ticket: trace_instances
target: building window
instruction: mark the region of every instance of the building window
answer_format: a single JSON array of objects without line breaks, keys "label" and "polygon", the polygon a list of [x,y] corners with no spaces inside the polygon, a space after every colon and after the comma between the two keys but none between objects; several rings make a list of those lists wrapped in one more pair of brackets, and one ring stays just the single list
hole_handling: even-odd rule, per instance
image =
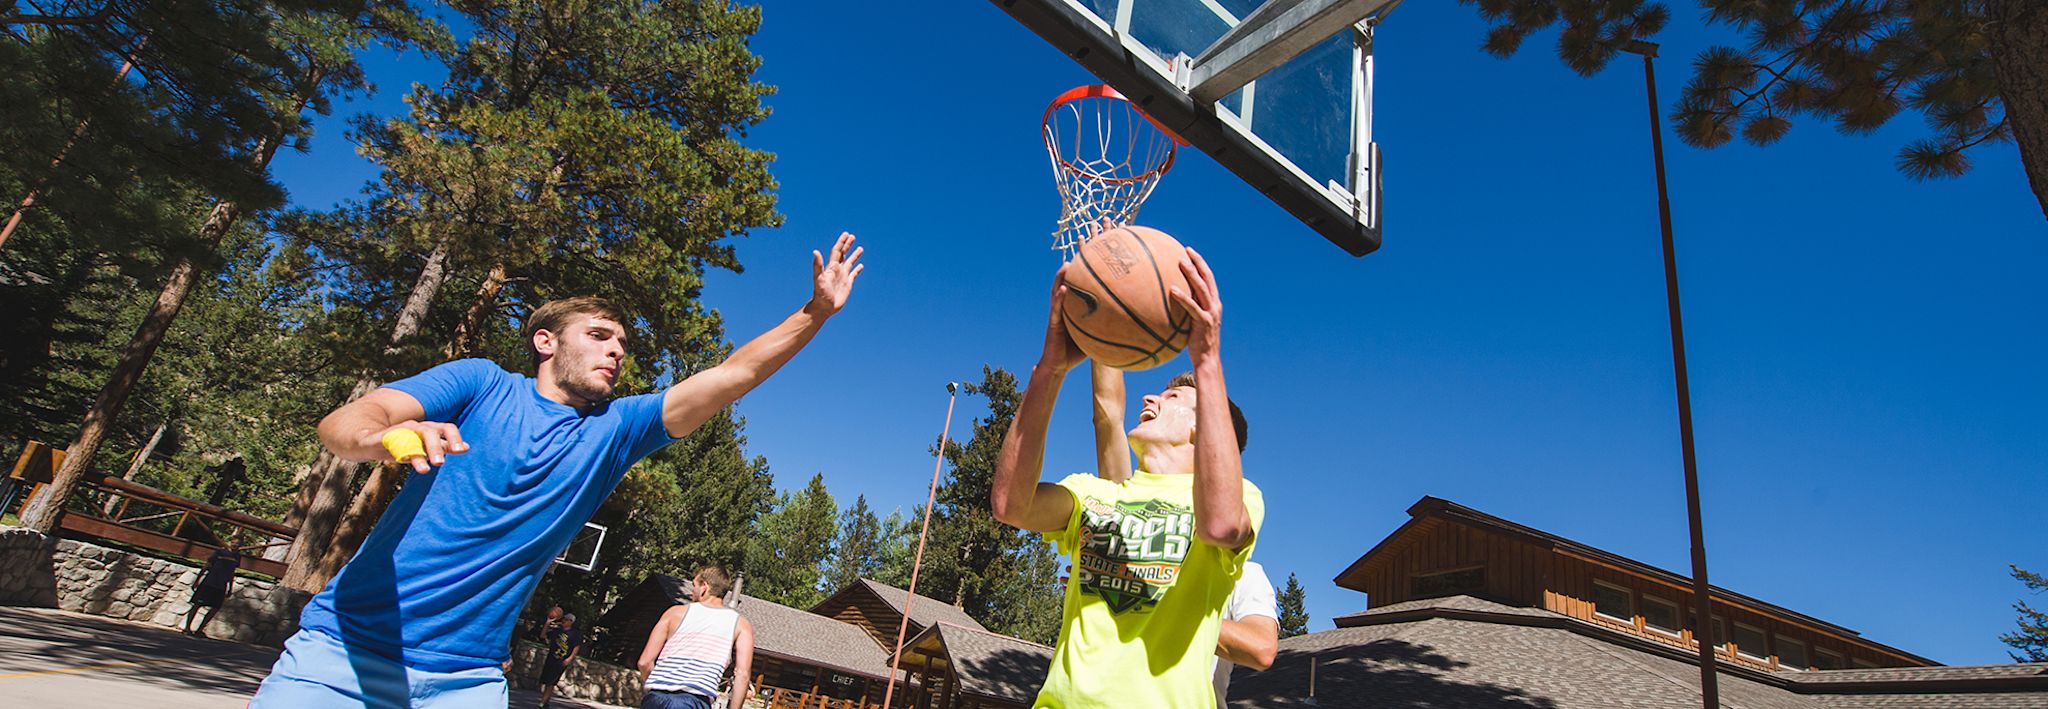
[{"label": "building window", "polygon": [[1645,627],[1674,636],[1680,634],[1678,606],[1674,602],[1644,593],[1642,597],[1643,604],[1641,610]]},{"label": "building window", "polygon": [[1782,635],[1776,635],[1776,645],[1780,668],[1804,671],[1810,668],[1805,643]]},{"label": "building window", "polygon": [[1737,622],[1734,626],[1733,637],[1736,647],[1736,651],[1740,656],[1761,662],[1769,662],[1769,652],[1765,633],[1762,629]]},{"label": "building window", "polygon": [[1417,599],[1434,598],[1455,595],[1473,595],[1481,593],[1485,590],[1485,570],[1483,566],[1418,575],[1412,576],[1411,589],[1413,597]]},{"label": "building window", "polygon": [[1592,594],[1595,612],[1599,615],[1630,624],[1634,624],[1634,612],[1631,591],[1624,587],[1595,580]]},{"label": "building window", "polygon": [[1842,654],[1822,648],[1815,648],[1814,666],[1821,670],[1838,670],[1847,668],[1847,662]]},{"label": "building window", "polygon": [[1729,650],[1726,620],[1719,616],[1714,616],[1712,620],[1712,639],[1716,650],[1726,654]]}]

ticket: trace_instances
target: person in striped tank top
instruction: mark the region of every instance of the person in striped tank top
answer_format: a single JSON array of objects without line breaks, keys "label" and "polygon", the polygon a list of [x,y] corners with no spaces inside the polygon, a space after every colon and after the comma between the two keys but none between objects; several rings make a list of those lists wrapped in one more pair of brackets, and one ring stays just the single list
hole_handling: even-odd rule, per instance
[{"label": "person in striped tank top", "polygon": [[753,648],[753,628],[748,620],[724,605],[723,597],[731,585],[729,574],[719,565],[702,567],[692,579],[692,596],[696,602],[667,609],[651,633],[638,663],[646,693],[641,705],[642,709],[709,709],[729,665],[735,678],[728,709],[739,709],[747,698]]}]

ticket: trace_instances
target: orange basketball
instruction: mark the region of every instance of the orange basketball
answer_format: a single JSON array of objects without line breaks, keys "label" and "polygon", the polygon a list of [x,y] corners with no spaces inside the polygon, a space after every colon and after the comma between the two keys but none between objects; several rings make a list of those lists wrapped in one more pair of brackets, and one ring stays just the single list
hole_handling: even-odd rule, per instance
[{"label": "orange basketball", "polygon": [[1172,288],[1187,290],[1187,283],[1178,266],[1186,260],[1185,249],[1175,239],[1156,229],[1133,225],[1113,228],[1088,239],[1061,271],[1061,278],[1069,290],[1061,315],[1068,333],[1084,353],[1094,361],[1122,370],[1146,370],[1174,358],[1186,345],[1191,332],[1191,317],[1169,294]]}]

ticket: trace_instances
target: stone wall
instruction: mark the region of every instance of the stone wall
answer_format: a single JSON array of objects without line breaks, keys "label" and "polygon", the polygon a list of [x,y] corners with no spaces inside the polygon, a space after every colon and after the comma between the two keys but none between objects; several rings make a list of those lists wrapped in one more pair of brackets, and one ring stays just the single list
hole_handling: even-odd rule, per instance
[{"label": "stone wall", "polygon": [[[586,659],[579,656],[566,669],[556,688],[557,693],[570,698],[591,700],[608,704],[638,706],[643,694],[637,669]],[[545,650],[539,645],[528,642],[518,642],[513,647],[513,667],[507,674],[507,678],[513,687],[536,690]]]},{"label": "stone wall", "polygon": [[[198,566],[141,555],[81,541],[49,537],[25,528],[0,527],[0,604],[50,607],[181,629],[200,570]],[[224,604],[204,631],[211,638],[276,646],[297,629],[298,612],[311,595],[274,583],[237,577]]]}]

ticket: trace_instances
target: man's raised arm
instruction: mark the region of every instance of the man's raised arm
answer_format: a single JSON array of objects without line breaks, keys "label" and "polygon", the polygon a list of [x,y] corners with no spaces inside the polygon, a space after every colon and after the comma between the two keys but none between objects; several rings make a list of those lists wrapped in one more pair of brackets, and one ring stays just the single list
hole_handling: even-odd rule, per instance
[{"label": "man's raised arm", "polygon": [[1229,410],[1229,402],[1220,356],[1220,324],[1223,308],[1213,272],[1199,254],[1187,248],[1187,260],[1180,265],[1190,290],[1174,289],[1171,295],[1192,315],[1192,332],[1187,350],[1194,369],[1196,398],[1194,511],[1197,537],[1207,544],[1227,549],[1240,549],[1250,542],[1255,532],[1250,514],[1243,502],[1243,480],[1240,454]]},{"label": "man's raised arm", "polygon": [[1056,279],[1044,350],[1040,361],[1034,366],[1014,419],[1004,439],[992,487],[991,507],[996,520],[1027,531],[1048,532],[1064,529],[1072,513],[1074,502],[1072,495],[1060,486],[1039,481],[1043,465],[1045,439],[1051,413],[1066,374],[1082,360],[1082,354],[1069,338],[1059,318],[1060,305],[1066,294],[1066,287]]},{"label": "man's raised arm", "polygon": [[854,247],[854,235],[842,233],[827,256],[813,251],[814,290],[810,301],[780,324],[742,346],[720,364],[673,385],[665,392],[663,402],[663,424],[672,438],[683,436],[754,388],[783,366],[814,337],[826,320],[843,308],[855,279],[865,267],[857,263],[864,249]]},{"label": "man's raised arm", "polygon": [[1123,372],[1098,362],[1090,362],[1093,399],[1093,417],[1098,477],[1115,482],[1122,482],[1130,478],[1133,469],[1125,425],[1126,395]]}]

